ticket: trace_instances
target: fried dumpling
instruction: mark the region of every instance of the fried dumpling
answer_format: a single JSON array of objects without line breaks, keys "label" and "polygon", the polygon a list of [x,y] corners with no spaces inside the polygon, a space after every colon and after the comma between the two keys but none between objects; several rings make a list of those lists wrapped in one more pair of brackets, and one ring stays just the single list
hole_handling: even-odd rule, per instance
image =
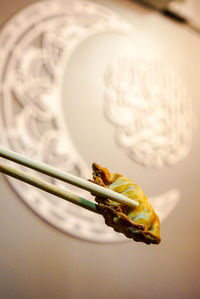
[{"label": "fried dumpling", "polygon": [[98,208],[100,212],[104,217],[107,225],[112,227],[115,231],[123,233],[127,238],[132,238],[136,241],[141,242],[148,244],[159,244],[161,240],[160,237],[160,224],[159,219],[157,215],[149,203],[146,197],[140,187],[129,179],[117,173],[111,175],[108,169],[102,167],[95,163],[94,162],[92,166],[93,170],[93,182],[97,184],[122,194],[125,196],[138,202],[139,206],[135,208],[133,207],[129,207],[123,204],[115,202],[114,201],[97,196],[95,199],[98,204]]}]

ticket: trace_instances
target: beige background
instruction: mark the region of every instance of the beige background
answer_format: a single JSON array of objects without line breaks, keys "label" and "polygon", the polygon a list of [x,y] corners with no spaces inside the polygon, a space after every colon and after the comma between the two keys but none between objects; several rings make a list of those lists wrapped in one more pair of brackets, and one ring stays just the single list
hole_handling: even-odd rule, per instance
[{"label": "beige background", "polygon": [[[0,188],[1,192],[0,205],[0,298],[76,298],[163,298],[200,298],[200,257],[199,224],[200,197],[199,186],[200,181],[199,156],[200,142],[198,133],[199,125],[198,121],[195,139],[190,155],[175,167],[175,173],[172,177],[176,186],[180,188],[182,195],[181,200],[176,208],[162,225],[161,232],[163,240],[160,246],[148,246],[131,242],[110,245],[90,243],[78,240],[59,232],[42,221],[27,208],[10,188],[2,175],[0,179]],[[159,15],[130,1],[94,1],[104,4],[123,16],[131,23],[134,19],[143,33],[148,28],[150,34],[154,34],[155,42],[162,52],[166,54],[181,72],[190,95],[193,100],[195,114],[198,120],[200,113],[199,97],[200,93],[200,37],[190,29],[170,21]],[[1,25],[16,12],[33,1],[17,0],[0,0],[0,19]],[[73,130],[75,144],[81,148],[85,159],[90,164],[90,158],[87,154],[87,149],[82,141],[78,139],[78,127]],[[154,184],[158,183],[158,190],[162,184],[157,173]],[[117,157],[111,162],[117,164]]]}]

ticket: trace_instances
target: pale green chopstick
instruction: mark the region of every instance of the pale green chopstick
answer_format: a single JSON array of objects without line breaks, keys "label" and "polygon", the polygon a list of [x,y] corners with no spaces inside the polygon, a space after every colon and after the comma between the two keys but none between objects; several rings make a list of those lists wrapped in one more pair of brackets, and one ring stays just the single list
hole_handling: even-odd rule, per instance
[{"label": "pale green chopstick", "polygon": [[[122,203],[133,207],[137,207],[139,203],[126,197],[121,194],[95,184],[86,180],[63,171],[59,170],[44,163],[38,162],[10,150],[0,147],[0,157],[4,158],[38,171],[48,175],[81,188],[86,190],[98,196],[108,198],[116,202]],[[6,170],[7,172],[6,174],[12,176],[30,184],[33,182],[32,185],[36,186],[36,181],[34,179],[38,181],[40,180],[35,178],[31,177],[24,172],[17,173],[19,170],[9,167],[9,172],[8,170],[8,166],[1,164],[0,171],[5,173]],[[41,181],[40,187],[37,186],[39,188],[48,192],[52,193],[56,195],[55,193],[49,191],[54,185]],[[45,190],[44,185],[46,184],[50,186]]]}]

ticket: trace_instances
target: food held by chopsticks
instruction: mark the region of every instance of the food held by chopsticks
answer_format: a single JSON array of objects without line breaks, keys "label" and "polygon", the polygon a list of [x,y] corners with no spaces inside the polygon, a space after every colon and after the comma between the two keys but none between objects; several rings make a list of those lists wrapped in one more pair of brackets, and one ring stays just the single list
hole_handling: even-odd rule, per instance
[{"label": "food held by chopsticks", "polygon": [[117,173],[111,174],[107,169],[102,167],[95,163],[93,163],[93,183],[60,170],[46,164],[31,159],[5,148],[0,147],[0,157],[7,159],[45,174],[47,175],[89,191],[96,196],[97,205],[79,196],[64,189],[47,182],[6,164],[0,163],[0,172],[38,188],[44,191],[52,194],[88,210],[93,212],[102,214],[104,216],[106,224],[112,227],[116,231],[122,233],[129,238],[148,244],[159,244],[161,240],[160,237],[160,226],[159,219],[139,186],[135,184],[127,178]]},{"label": "food held by chopsticks", "polygon": [[136,241],[141,242],[148,244],[159,244],[161,240],[160,235],[160,223],[159,218],[149,203],[146,197],[140,187],[129,179],[117,173],[111,175],[108,169],[102,167],[95,163],[94,162],[92,166],[93,170],[93,182],[99,185],[124,195],[133,200],[137,201],[140,205],[137,207],[132,207],[119,203],[113,201],[96,195],[95,199],[98,204],[98,208],[100,212],[104,217],[107,225],[112,227],[115,231],[123,233],[127,238],[132,238]]}]

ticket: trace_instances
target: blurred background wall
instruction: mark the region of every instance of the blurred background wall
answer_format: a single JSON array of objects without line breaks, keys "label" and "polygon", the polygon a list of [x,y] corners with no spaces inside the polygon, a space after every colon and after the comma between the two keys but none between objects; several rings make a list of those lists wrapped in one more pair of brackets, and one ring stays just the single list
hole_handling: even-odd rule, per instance
[{"label": "blurred background wall", "polygon": [[[162,243],[158,246],[148,246],[130,241],[118,244],[100,244],[79,240],[62,233],[47,224],[30,211],[19,199],[1,174],[0,178],[0,298],[10,299],[19,298],[53,298],[64,299],[93,298],[97,299],[104,298],[142,298],[146,299],[163,298],[169,299],[174,298],[180,299],[193,298],[200,298],[200,260],[199,221],[200,198],[199,185],[200,181],[199,138],[197,134],[191,151],[187,159],[176,167],[177,178],[176,182],[181,190],[181,199],[176,207],[166,220],[161,225]],[[149,26],[159,26],[159,21],[165,30],[164,34],[171,37],[171,43],[176,55],[182,59],[184,76],[187,80],[187,87],[194,103],[195,114],[199,119],[200,113],[199,97],[200,92],[199,80],[200,76],[200,36],[189,28],[167,19],[149,8],[143,8],[137,3],[126,0],[119,0],[113,1],[93,1],[104,5],[126,18],[130,23],[135,15],[139,24],[146,21]],[[0,0],[0,20],[1,26],[15,13],[35,1],[27,0]]]}]

